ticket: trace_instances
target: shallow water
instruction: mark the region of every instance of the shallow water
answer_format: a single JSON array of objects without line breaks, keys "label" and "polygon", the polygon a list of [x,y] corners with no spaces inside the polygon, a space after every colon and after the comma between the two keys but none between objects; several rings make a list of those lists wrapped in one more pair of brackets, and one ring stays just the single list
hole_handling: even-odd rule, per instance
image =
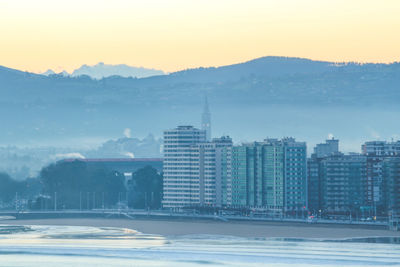
[{"label": "shallow water", "polygon": [[[173,237],[165,237],[154,235],[146,235],[133,230],[118,228],[111,228],[56,226],[0,226],[0,266],[171,266],[198,266],[202,265],[215,266],[342,266],[400,266],[400,245],[391,243],[374,243],[369,240],[331,240],[271,239],[255,239],[224,236],[204,235]],[[377,242],[391,242],[397,240],[389,239],[382,239]]]}]

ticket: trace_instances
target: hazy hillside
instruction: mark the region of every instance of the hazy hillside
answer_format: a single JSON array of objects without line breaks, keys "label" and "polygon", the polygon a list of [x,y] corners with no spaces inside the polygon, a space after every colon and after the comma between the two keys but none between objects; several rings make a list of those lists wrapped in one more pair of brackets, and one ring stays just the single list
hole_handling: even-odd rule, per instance
[{"label": "hazy hillside", "polygon": [[[99,143],[107,139],[120,136],[123,130],[128,127],[134,131],[136,136],[145,136],[149,131],[160,137],[163,129],[182,123],[198,125],[201,111],[202,97],[207,93],[213,116],[214,134],[230,134],[238,141],[269,136],[291,135],[312,142],[322,141],[328,133],[333,133],[340,138],[350,140],[372,138],[371,132],[378,132],[383,139],[400,133],[399,127],[391,121],[398,118],[400,94],[400,64],[339,64],[295,58],[266,57],[239,64],[214,68],[201,68],[182,71],[166,75],[143,78],[126,78],[115,76],[95,81],[88,76],[66,77],[59,75],[46,76],[27,73],[0,67],[0,120],[5,130],[0,133],[1,144],[24,144],[32,146],[43,143],[80,145],[95,142]],[[350,132],[347,127],[355,127]]]},{"label": "hazy hillside", "polygon": [[71,77],[64,77],[60,75],[52,75],[48,77],[18,71],[5,68],[0,68],[0,81],[2,85],[0,93],[1,99],[6,102],[17,102],[30,103],[42,100],[47,103],[95,104],[110,103],[129,103],[134,104],[153,103],[184,104],[189,100],[187,96],[198,96],[207,92],[210,98],[222,104],[232,104],[236,102],[243,102],[243,97],[246,97],[246,103],[252,105],[256,102],[310,104],[325,104],[329,103],[357,105],[363,104],[396,102],[400,92],[399,88],[400,80],[400,64],[369,64],[363,65],[353,64],[339,65],[328,62],[313,61],[305,59],[291,58],[266,57],[239,64],[215,68],[203,68],[186,70],[167,75],[139,79],[114,76],[98,80],[92,80],[89,76]]}]

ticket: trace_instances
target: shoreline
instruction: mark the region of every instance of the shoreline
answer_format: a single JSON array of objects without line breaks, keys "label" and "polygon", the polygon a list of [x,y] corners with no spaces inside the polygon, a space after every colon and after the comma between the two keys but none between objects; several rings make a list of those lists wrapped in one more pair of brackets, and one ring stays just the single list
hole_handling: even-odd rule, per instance
[{"label": "shoreline", "polygon": [[0,220],[0,225],[38,225],[71,226],[106,227],[126,228],[138,231],[144,234],[151,234],[165,236],[215,235],[224,236],[231,236],[247,238],[290,238],[313,239],[327,239],[338,240],[362,238],[376,238],[389,237],[400,238],[400,232],[392,231],[384,229],[374,229],[362,227],[358,227],[355,225],[336,225],[314,224],[308,224],[292,222],[270,222],[248,221],[233,221],[197,220],[159,219],[137,218],[132,219],[124,218],[50,218],[48,219],[28,219]]}]

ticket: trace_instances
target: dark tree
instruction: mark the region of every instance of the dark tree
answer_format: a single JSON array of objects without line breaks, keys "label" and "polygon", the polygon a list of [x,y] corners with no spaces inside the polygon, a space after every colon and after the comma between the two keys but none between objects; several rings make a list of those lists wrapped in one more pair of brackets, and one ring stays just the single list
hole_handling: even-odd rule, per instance
[{"label": "dark tree", "polygon": [[57,198],[57,207],[67,209],[76,209],[80,208],[84,209],[101,208],[102,206],[109,207],[116,204],[118,201],[120,193],[126,192],[123,175],[117,172],[108,170],[101,168],[89,168],[85,162],[79,161],[61,162],[47,166],[41,170],[39,178],[43,186],[43,194],[52,199],[51,204],[54,208],[54,199]]},{"label": "dark tree", "polygon": [[14,198],[17,192],[21,194],[22,186],[21,182],[19,182],[13,179],[7,174],[3,173],[0,173],[0,201],[7,203],[11,202]]},{"label": "dark tree", "polygon": [[163,190],[163,176],[157,172],[158,171],[150,166],[145,167],[140,169],[133,173],[132,178],[129,185],[129,206],[135,208],[146,208],[157,209],[161,207],[161,203]]},{"label": "dark tree", "polygon": [[39,179],[37,178],[27,178],[26,180],[22,181],[22,192],[21,192],[24,197],[28,199],[33,199],[39,195],[42,190],[42,185]]}]

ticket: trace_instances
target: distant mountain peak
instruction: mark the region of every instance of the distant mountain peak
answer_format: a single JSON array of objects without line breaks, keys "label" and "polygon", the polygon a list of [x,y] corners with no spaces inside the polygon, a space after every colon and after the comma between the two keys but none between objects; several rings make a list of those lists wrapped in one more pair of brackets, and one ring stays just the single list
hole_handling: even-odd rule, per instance
[{"label": "distant mountain peak", "polygon": [[57,74],[65,77],[67,77],[71,76],[68,72],[64,70],[65,71],[63,71]]},{"label": "distant mountain peak", "polygon": [[64,70],[58,73],[57,73],[54,71],[50,69],[49,69],[45,72],[41,73],[41,75],[47,76],[56,75],[60,76],[67,77],[71,76],[68,72]]},{"label": "distant mountain peak", "polygon": [[112,76],[130,77],[143,78],[152,76],[165,75],[164,71],[154,69],[150,69],[142,67],[137,67],[129,66],[125,64],[120,64],[116,65],[106,64],[104,62],[100,62],[96,64],[91,66],[85,64],[80,67],[72,72],[71,76],[75,77],[77,76],[86,75],[92,78],[96,79],[100,79]]},{"label": "distant mountain peak", "polygon": [[40,74],[47,76],[56,74],[53,70],[49,69],[48,70]]}]

